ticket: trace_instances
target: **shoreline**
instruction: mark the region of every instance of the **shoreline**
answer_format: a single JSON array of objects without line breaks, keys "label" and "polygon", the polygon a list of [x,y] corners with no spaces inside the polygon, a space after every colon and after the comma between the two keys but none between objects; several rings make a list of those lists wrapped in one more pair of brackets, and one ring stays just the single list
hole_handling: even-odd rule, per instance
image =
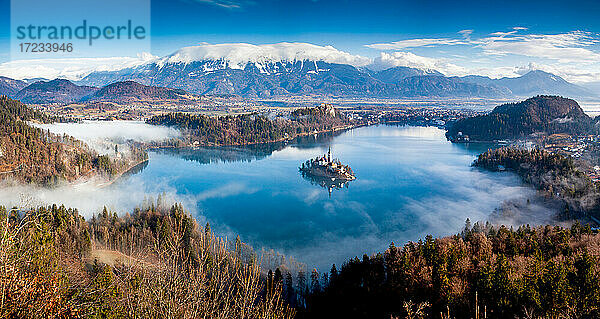
[{"label": "shoreline", "polygon": [[131,165],[124,170],[108,180],[104,183],[97,184],[95,185],[99,188],[104,188],[109,186],[113,184],[123,176],[135,168],[147,162],[149,162],[149,158],[144,160],[143,160]]},{"label": "shoreline", "polygon": [[355,125],[349,125],[340,127],[336,127],[328,130],[323,130],[315,132],[305,132],[297,134],[293,137],[281,138],[279,139],[260,142],[234,143],[230,144],[204,144],[192,145],[192,144],[180,146],[165,145],[161,146],[146,146],[146,149],[178,149],[200,147],[216,147],[239,146],[243,146],[258,145],[278,143],[290,141],[298,138],[312,135],[316,135],[328,133],[334,133],[339,131],[343,131],[357,128],[365,126],[368,126],[368,124],[359,124]]}]

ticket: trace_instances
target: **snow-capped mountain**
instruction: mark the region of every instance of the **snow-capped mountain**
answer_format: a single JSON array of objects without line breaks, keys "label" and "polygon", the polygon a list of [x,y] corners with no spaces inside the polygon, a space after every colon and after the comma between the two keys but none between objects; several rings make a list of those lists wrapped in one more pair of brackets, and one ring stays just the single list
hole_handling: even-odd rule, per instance
[{"label": "snow-capped mountain", "polygon": [[268,45],[230,44],[203,45],[183,48],[172,54],[143,65],[114,72],[94,72],[83,79],[81,83],[99,86],[117,81],[132,80],[145,84],[177,88],[200,94],[239,94],[255,96],[265,96],[292,93],[309,93],[310,88],[305,87],[306,82],[319,81],[325,74],[340,73],[353,73],[352,77],[365,77],[354,67],[367,65],[371,60],[359,56],[355,56],[328,46],[324,47],[302,43],[280,43]]},{"label": "snow-capped mountain", "polygon": [[211,67],[218,68],[245,69],[248,64],[253,64],[262,73],[278,73],[278,69],[269,68],[278,64],[286,64],[304,61],[319,61],[331,63],[352,65],[356,67],[365,66],[371,63],[370,59],[338,50],[331,46],[321,46],[305,43],[284,43],[257,45],[242,43],[206,44],[197,46],[185,47],[168,56],[159,59],[155,62],[160,65],[176,63],[182,63],[186,64],[205,61],[218,61]]},{"label": "snow-capped mountain", "polygon": [[[443,76],[441,73],[402,67],[376,72],[369,71],[365,68],[372,60],[341,51],[329,46],[325,47],[301,43],[281,43],[267,45],[231,44],[204,45],[183,48],[172,54],[139,66],[111,72],[93,72],[78,83],[88,85],[101,86],[120,81],[132,80],[147,85],[175,88],[198,94],[235,94],[252,97],[263,97],[292,94],[312,94],[391,97],[422,95],[447,95],[470,96],[474,93],[495,96],[502,92],[472,83],[466,84],[454,79],[445,80],[443,85],[436,87],[422,84],[428,78],[423,78],[418,81],[402,81],[411,76]],[[421,92],[415,87],[407,87],[418,82],[418,87],[435,88],[433,92]],[[436,83],[440,84],[440,79],[435,79]]]},{"label": "snow-capped mountain", "polygon": [[[520,95],[525,91],[550,94],[573,93],[585,93],[585,90],[576,90],[575,86],[554,75],[538,73],[526,75],[519,78],[497,80],[480,77],[447,77],[437,71],[405,67],[395,67],[379,71],[368,70],[371,59],[341,51],[329,46],[320,46],[303,43],[279,43],[262,45],[242,44],[207,44],[183,48],[167,56],[151,60],[145,64],[116,71],[94,72],[82,79],[79,84],[100,87],[114,82],[131,80],[147,85],[180,89],[197,94],[233,94],[250,97],[265,97],[295,94],[300,95],[314,94],[319,95],[376,97],[420,97],[424,96],[455,97],[504,97]],[[554,93],[551,83],[557,83],[561,89]],[[568,86],[572,89],[563,91]]]}]

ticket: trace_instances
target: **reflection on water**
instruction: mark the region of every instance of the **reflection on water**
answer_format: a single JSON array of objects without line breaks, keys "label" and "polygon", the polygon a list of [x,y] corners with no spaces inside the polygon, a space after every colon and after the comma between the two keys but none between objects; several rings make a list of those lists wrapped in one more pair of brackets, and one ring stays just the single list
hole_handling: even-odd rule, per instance
[{"label": "reflection on water", "polygon": [[143,161],[143,162],[131,168],[123,174],[121,178],[122,178],[140,173],[141,172],[148,166],[148,161]]},{"label": "reflection on water", "polygon": [[286,146],[270,145],[265,144],[264,147],[245,146],[233,147],[207,147],[185,148],[176,148],[160,149],[156,151],[159,153],[179,157],[189,161],[193,161],[202,164],[229,163],[234,162],[249,162],[263,159],[270,155],[275,151]]},{"label": "reflection on water", "polygon": [[177,156],[186,160],[206,164],[241,162],[251,162],[257,160],[261,160],[273,154],[273,152],[279,151],[291,145],[297,148],[302,149],[312,148],[316,146],[325,145],[331,142],[334,137],[343,133],[342,131],[332,132],[298,137],[289,141],[282,142],[247,145],[235,146],[213,147],[174,148],[167,148],[155,150],[155,152],[167,155]]},{"label": "reflection on water", "polygon": [[351,181],[344,180],[326,177],[317,176],[300,171],[301,176],[306,180],[310,182],[312,185],[316,185],[326,189],[331,197],[333,190],[338,189],[348,188],[348,186]]},{"label": "reflection on water", "polygon": [[[284,144],[234,147],[150,151],[148,166],[139,173],[113,185],[115,192],[120,188],[131,189],[148,194],[160,194],[164,192],[185,203],[201,222],[208,221],[218,234],[231,237],[237,235],[258,250],[262,247],[275,250],[321,269],[329,269],[332,263],[339,264],[350,258],[385,250],[393,240],[398,245],[430,235],[438,236],[459,233],[467,219],[484,221],[490,219],[490,214],[506,200],[527,198],[535,195],[535,190],[523,186],[518,177],[509,173],[492,173],[472,168],[471,164],[477,155],[491,146],[482,144],[452,144],[445,139],[443,130],[424,127],[371,126],[355,129],[336,135],[307,136]],[[326,153],[329,147],[359,174],[359,178],[344,185],[300,177],[297,166],[307,159]],[[542,208],[520,220],[531,223],[546,222],[552,214]]]}]

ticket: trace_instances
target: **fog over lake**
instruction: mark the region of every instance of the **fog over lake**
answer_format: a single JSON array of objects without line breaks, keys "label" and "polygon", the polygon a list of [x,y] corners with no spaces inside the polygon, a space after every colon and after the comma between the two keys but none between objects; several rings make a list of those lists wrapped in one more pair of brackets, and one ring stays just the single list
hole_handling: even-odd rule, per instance
[{"label": "fog over lake", "polygon": [[[139,172],[124,177],[109,187],[97,189],[87,183],[48,190],[14,187],[5,188],[0,195],[8,202],[16,202],[24,192],[33,194],[35,203],[57,202],[79,208],[82,214],[88,217],[101,210],[104,205],[121,213],[131,210],[147,198],[164,194],[167,200],[180,202],[203,224],[208,221],[217,234],[232,237],[236,235],[259,251],[261,247],[278,251],[322,270],[328,270],[332,263],[339,265],[349,258],[385,250],[393,240],[398,245],[423,238],[426,234],[447,235],[459,232],[468,217],[474,222],[490,220],[513,224],[550,222],[554,212],[542,205],[531,204],[527,215],[499,219],[491,214],[506,200],[521,201],[535,197],[535,190],[522,185],[518,177],[510,173],[492,173],[470,167],[476,156],[490,145],[475,145],[453,144],[446,141],[443,129],[428,127],[371,126],[348,131],[335,136],[311,137],[285,144],[244,147],[232,147],[150,151],[148,165]],[[297,167],[306,160],[327,152],[328,146],[343,163],[351,166],[358,178],[340,189],[329,190],[301,176]],[[157,138],[175,133],[157,130]],[[87,131],[68,128],[74,134]],[[120,130],[119,136],[128,134]]]}]

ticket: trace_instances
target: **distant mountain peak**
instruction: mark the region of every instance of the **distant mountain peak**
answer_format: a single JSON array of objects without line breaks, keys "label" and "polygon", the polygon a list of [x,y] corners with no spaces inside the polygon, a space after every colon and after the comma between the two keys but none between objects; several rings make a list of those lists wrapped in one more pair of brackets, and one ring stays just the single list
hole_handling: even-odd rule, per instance
[{"label": "distant mountain peak", "polygon": [[49,81],[41,81],[35,82],[30,85],[23,88],[15,95],[15,98],[25,103],[34,104],[61,103],[72,103],[89,94],[97,90],[95,87],[83,86],[79,86],[68,80],[64,79],[56,79]]},{"label": "distant mountain peak", "polygon": [[498,79],[492,79],[488,77],[472,76],[467,76],[460,78],[464,81],[484,85],[507,88],[512,95],[522,97],[540,95],[556,95],[567,96],[577,98],[586,97],[597,97],[597,95],[587,89],[574,84],[570,83],[559,76],[542,70],[532,70],[519,77],[506,77]]},{"label": "distant mountain peak", "polygon": [[204,44],[196,46],[184,47],[169,55],[156,61],[157,65],[163,65],[171,63],[181,63],[188,64],[193,62],[212,61],[219,61],[225,66],[234,69],[244,69],[248,63],[260,64],[278,62],[319,61],[330,63],[348,64],[356,66],[363,66],[370,63],[370,59],[338,50],[331,46],[321,46],[305,43],[295,43],[282,42],[282,43],[257,45],[244,43]]},{"label": "distant mountain peak", "polygon": [[443,76],[443,74],[435,70],[430,69],[426,69],[414,68],[403,66],[396,66],[398,67],[393,67],[376,72],[372,73],[374,77],[379,80],[386,83],[397,83],[402,80],[408,77],[417,76],[427,76],[425,75],[434,76]]},{"label": "distant mountain peak", "polygon": [[112,83],[101,88],[97,91],[83,98],[82,101],[87,102],[112,102],[125,104],[135,102],[148,102],[172,100],[185,100],[185,96],[189,94],[183,90],[160,87],[143,85],[135,81],[128,80],[119,82]]},{"label": "distant mountain peak", "polygon": [[17,80],[2,76],[0,76],[0,95],[5,95],[10,97],[14,97],[20,90],[27,86],[27,83],[23,81],[19,80]]},{"label": "distant mountain peak", "polygon": [[481,76],[449,77],[435,70],[398,66],[379,71],[368,69],[367,65],[372,65],[372,60],[338,50],[330,46],[320,46],[304,43],[284,43],[257,45],[242,43],[206,44],[182,48],[174,53],[145,64],[116,71],[93,72],[77,83],[98,86],[102,86],[119,81],[132,80],[147,85],[181,89],[194,94],[233,94],[248,97],[264,97],[298,95],[353,96],[385,98],[418,97],[474,97],[491,98],[515,96],[522,97],[543,94],[553,94],[574,97],[595,97],[590,91],[565,81],[560,77],[541,71],[532,71],[520,77],[496,79]]}]

